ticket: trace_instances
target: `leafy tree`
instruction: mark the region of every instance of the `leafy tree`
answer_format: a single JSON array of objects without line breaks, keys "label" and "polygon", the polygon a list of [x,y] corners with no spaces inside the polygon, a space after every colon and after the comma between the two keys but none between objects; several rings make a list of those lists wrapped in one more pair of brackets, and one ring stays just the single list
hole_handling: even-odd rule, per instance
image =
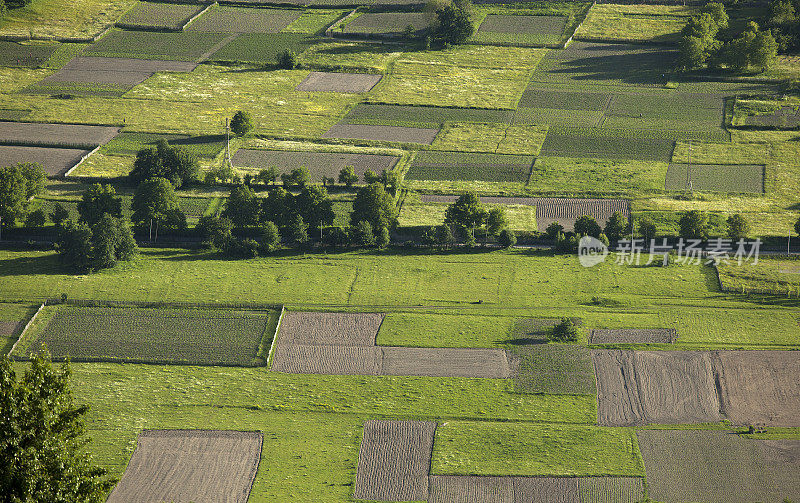
[{"label": "leafy tree", "polygon": [[450,226],[446,224],[439,225],[435,229],[435,239],[436,243],[439,247],[443,249],[448,248],[455,243],[455,238],[453,234],[452,230]]},{"label": "leafy tree", "polygon": [[718,30],[728,29],[729,17],[722,2],[709,2],[700,9],[700,12],[709,14],[713,20]]},{"label": "leafy tree", "polygon": [[353,186],[358,181],[358,177],[355,173],[353,166],[344,166],[340,171],[338,177],[338,181],[343,184],[349,188]]},{"label": "leafy tree", "polygon": [[604,233],[610,241],[616,241],[623,238],[628,233],[629,225],[628,219],[620,212],[614,212],[604,228]]},{"label": "leafy tree", "polygon": [[53,209],[49,216],[51,221],[57,226],[60,226],[63,222],[69,218],[69,212],[60,202],[56,202],[53,207]]},{"label": "leafy tree", "polygon": [[46,185],[47,177],[46,173],[43,168],[39,163],[32,163],[25,162],[16,164],[16,169],[18,169],[26,181],[26,197],[30,199],[40,194],[44,189]]},{"label": "leafy tree", "polygon": [[23,172],[18,165],[0,168],[0,225],[5,226],[13,226],[17,219],[23,218],[27,212],[29,206],[28,187],[28,181]]},{"label": "leafy tree", "polygon": [[237,173],[226,163],[222,166],[213,168],[206,172],[204,179],[204,184],[212,186],[230,184],[237,184],[241,183],[241,179]]},{"label": "leafy tree", "polygon": [[602,243],[607,246],[611,245],[610,244],[610,241],[606,234],[605,233],[601,233],[598,237],[597,239]]},{"label": "leafy tree", "polygon": [[222,251],[227,250],[230,243],[233,237],[232,234],[233,224],[229,218],[208,215],[200,218],[197,229],[206,244],[214,249]]},{"label": "leafy tree", "polygon": [[261,249],[267,253],[272,253],[280,247],[280,235],[278,227],[272,221],[265,221],[261,227]]},{"label": "leafy tree", "polygon": [[89,270],[92,263],[92,231],[90,227],[82,222],[75,223],[71,221],[67,220],[64,226],[60,229],[59,236],[56,243],[56,247],[61,263],[81,272]]},{"label": "leafy tree", "polygon": [[372,169],[367,169],[362,176],[365,184],[370,184],[382,182],[380,175],[377,175]]},{"label": "leafy tree", "polygon": [[361,220],[352,225],[350,229],[350,240],[355,246],[366,247],[374,246],[376,242],[373,229],[369,222]]},{"label": "leafy tree", "polygon": [[230,219],[235,227],[239,228],[256,225],[259,221],[261,206],[261,202],[252,189],[242,184],[231,189],[225,208],[221,215]]},{"label": "leafy tree", "polygon": [[686,213],[680,218],[679,223],[680,230],[679,233],[680,237],[687,239],[705,239],[708,237],[709,227],[709,220],[708,215],[704,212],[696,210],[691,210]]},{"label": "leafy tree", "polygon": [[266,185],[273,185],[278,175],[277,169],[274,167],[269,167],[260,171],[255,179]]},{"label": "leafy tree", "polygon": [[486,225],[488,234],[494,236],[498,236],[501,231],[507,228],[509,224],[505,208],[502,206],[494,206],[488,213]]},{"label": "leafy tree", "polygon": [[299,214],[295,214],[290,219],[288,224],[285,228],[285,241],[298,245],[302,245],[309,240],[308,229],[308,225]]},{"label": "leafy tree", "polygon": [[727,218],[728,230],[728,236],[735,240],[746,238],[750,231],[749,225],[745,218],[740,214],[734,214]]},{"label": "leafy tree", "polygon": [[436,233],[437,227],[429,227],[422,233],[421,240],[422,245],[428,247],[432,247],[437,244],[436,237]]},{"label": "leafy tree", "polygon": [[0,499],[4,502],[61,502],[102,503],[115,482],[105,477],[107,471],[94,465],[90,456],[85,453],[86,438],[84,420],[88,407],[75,405],[69,384],[71,373],[69,363],[62,364],[60,369],[54,369],[48,356],[35,356],[19,380],[8,356],[0,356]]},{"label": "leafy tree", "polygon": [[159,232],[164,230],[172,231],[186,228],[186,218],[179,206],[178,198],[171,183],[166,178],[152,178],[139,185],[134,194],[131,206],[132,212],[131,220],[137,228],[143,231],[150,228],[151,222],[155,225],[155,238]]},{"label": "leafy tree", "polygon": [[311,182],[311,177],[308,168],[304,166],[293,169],[289,174],[285,173],[280,175],[282,182],[285,187],[304,187]]},{"label": "leafy tree", "polygon": [[794,228],[796,233],[800,234],[800,219],[797,219],[799,220],[795,222]]},{"label": "leafy tree", "polygon": [[33,228],[43,227],[46,223],[47,219],[45,212],[41,209],[36,209],[28,214],[25,223],[26,227]]},{"label": "leafy tree", "polygon": [[115,266],[118,260],[131,260],[135,255],[138,248],[130,228],[123,219],[114,217],[106,212],[92,228],[92,259],[95,269],[108,268]]},{"label": "leafy tree", "polygon": [[98,183],[93,185],[83,193],[82,199],[77,206],[78,212],[80,216],[79,220],[84,222],[93,227],[106,213],[117,218],[122,217],[122,198],[117,196],[113,185],[102,185]]},{"label": "leafy tree", "polygon": [[573,321],[569,318],[564,317],[552,330],[550,340],[557,342],[577,342],[579,338],[579,330]]},{"label": "leafy tree", "polygon": [[375,233],[375,243],[377,247],[383,249],[387,247],[390,243],[390,232],[388,228],[384,226],[380,226]]},{"label": "leafy tree", "polygon": [[434,38],[446,44],[463,44],[473,35],[475,28],[470,18],[469,4],[466,0],[461,2],[454,2],[437,11],[437,17],[433,29]]},{"label": "leafy tree", "polygon": [[32,0],[6,0],[6,2],[7,8],[12,9],[20,8],[25,6],[31,3]]},{"label": "leafy tree", "polygon": [[482,225],[486,221],[487,213],[480,201],[477,195],[473,192],[468,192],[463,194],[453,203],[446,209],[444,222],[447,224],[457,225],[461,225],[471,230]]},{"label": "leafy tree", "polygon": [[291,217],[295,214],[294,205],[294,199],[292,195],[282,187],[277,187],[270,190],[266,198],[262,199],[261,218],[265,221],[271,221],[280,227],[284,227],[289,224]]},{"label": "leafy tree", "polygon": [[294,69],[297,65],[297,58],[294,52],[288,49],[286,49],[279,54],[277,58],[277,64],[278,68],[288,70]]},{"label": "leafy tree", "polygon": [[384,186],[388,193],[395,197],[400,184],[400,180],[399,175],[396,171],[391,171],[383,170],[380,176],[380,181]]},{"label": "leafy tree", "polygon": [[749,48],[749,52],[750,56],[749,61],[750,65],[759,69],[762,73],[772,67],[777,57],[778,45],[772,34],[768,31],[759,31],[756,34]]},{"label": "leafy tree", "polygon": [[260,246],[258,242],[251,238],[239,239],[234,238],[230,242],[226,252],[229,256],[249,259],[258,257],[258,253]]},{"label": "leafy tree", "polygon": [[638,231],[640,235],[644,238],[646,243],[649,243],[655,236],[656,231],[656,227],[652,220],[648,217],[644,217],[639,220],[638,225]]},{"label": "leafy tree", "polygon": [[361,221],[366,221],[370,223],[374,229],[383,226],[393,230],[397,222],[397,211],[394,199],[389,195],[381,184],[377,183],[373,183],[358,190],[353,203],[353,210],[351,214],[351,224],[355,224]]},{"label": "leafy tree", "polygon": [[407,40],[412,40],[417,37],[416,36],[416,30],[412,24],[407,24],[409,25],[406,25],[403,31],[403,37]]},{"label": "leafy tree", "polygon": [[563,234],[564,228],[562,225],[557,222],[551,222],[545,230],[545,233],[548,239],[552,240],[556,240],[560,234]]},{"label": "leafy tree", "polygon": [[592,216],[584,215],[576,220],[574,227],[575,233],[580,236],[591,236],[597,238],[602,231],[600,226]]},{"label": "leafy tree", "polygon": [[190,152],[180,147],[170,145],[163,138],[158,141],[155,148],[146,148],[139,151],[134,162],[134,166],[129,176],[134,181],[139,183],[152,178],[166,178],[176,187],[180,188],[184,184],[196,179],[198,175],[199,165],[196,157]]},{"label": "leafy tree", "polygon": [[6,4],[4,0],[0,0],[0,20],[1,22],[4,18],[6,14],[7,10]]},{"label": "leafy tree", "polygon": [[502,247],[507,248],[513,247],[517,243],[517,239],[515,234],[513,230],[506,228],[501,231],[498,237],[498,242]]},{"label": "leafy tree", "polygon": [[797,20],[795,7],[790,0],[776,0],[770,3],[770,12],[769,23],[774,26],[778,26],[794,22]]},{"label": "leafy tree", "polygon": [[692,69],[702,67],[706,62],[709,56],[706,50],[707,45],[705,39],[698,37],[684,35],[681,38],[678,45],[679,53],[679,57],[678,62],[680,67],[686,69]]},{"label": "leafy tree", "polygon": [[323,238],[324,242],[329,246],[336,248],[342,246],[346,246],[349,242],[349,237],[346,230],[339,226],[328,228],[326,233],[324,233]]},{"label": "leafy tree", "polygon": [[237,111],[231,120],[230,125],[231,130],[236,136],[241,137],[245,135],[251,131],[253,127],[251,117],[249,113],[242,111]]},{"label": "leafy tree", "polygon": [[310,226],[317,228],[332,224],[335,218],[335,214],[333,210],[333,202],[328,196],[327,190],[323,187],[315,186],[306,186],[301,191],[294,199],[295,206],[296,210]]}]

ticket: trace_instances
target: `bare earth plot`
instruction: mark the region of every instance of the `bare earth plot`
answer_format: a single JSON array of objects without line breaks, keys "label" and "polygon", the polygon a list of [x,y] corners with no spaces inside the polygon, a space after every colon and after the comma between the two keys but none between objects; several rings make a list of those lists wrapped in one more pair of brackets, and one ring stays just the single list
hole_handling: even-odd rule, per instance
[{"label": "bare earth plot", "polygon": [[765,114],[746,116],[744,124],[748,126],[754,126],[778,128],[791,128],[800,126],[800,112],[791,107],[783,107],[777,110],[772,114]]},{"label": "bare earth plot", "polygon": [[370,125],[340,124],[335,125],[322,135],[322,138],[356,139],[408,143],[431,144],[439,132],[439,128],[424,128]]},{"label": "bare earth plot", "polygon": [[597,382],[598,408],[598,424],[606,426],[627,426],[652,423],[665,424],[717,422],[721,420],[720,404],[713,378],[711,353],[668,351],[658,352],[638,351],[593,350],[592,356]]},{"label": "bare earth plot", "polygon": [[459,476],[431,476],[430,503],[514,503],[514,494],[513,479],[509,477]]},{"label": "bare earth plot", "polygon": [[278,33],[301,15],[302,11],[298,9],[286,9],[256,8],[225,6],[216,6],[188,25],[186,31],[217,33]]},{"label": "bare earth plot", "polygon": [[609,503],[636,503],[642,500],[644,494],[642,479],[629,477],[504,477],[482,476],[431,476],[429,503]]},{"label": "bare earth plot", "polygon": [[272,370],[278,372],[301,374],[345,375],[381,375],[382,359],[381,348],[375,347],[343,346],[313,345],[284,345],[277,346],[274,355],[272,365]]},{"label": "bare earth plot", "polygon": [[510,377],[511,373],[505,350],[489,349],[430,348],[383,347],[382,375],[415,376],[448,377],[505,378]]},{"label": "bare earth plot", "polygon": [[729,432],[719,431],[655,430],[637,430],[637,436],[645,467],[650,499],[667,503],[698,501],[713,503],[747,503],[755,501],[766,503],[778,503],[800,499],[800,440],[758,440],[748,439]]},{"label": "bare earth plot", "polygon": [[690,165],[670,163],[667,170],[665,184],[665,190],[671,190],[678,191],[687,190],[687,177],[693,190],[717,192],[750,193],[764,193],[764,187],[765,165],[706,165],[694,164]]},{"label": "bare earth plot", "polygon": [[674,329],[592,329],[590,337],[590,344],[643,344],[674,343],[678,332]]},{"label": "bare earth plot", "polygon": [[86,155],[90,152],[89,150],[46,147],[22,146],[4,146],[0,145],[0,165],[4,166],[11,165],[18,163],[39,163],[44,169],[48,176],[61,176],[74,166]]},{"label": "bare earth plot", "polygon": [[578,489],[581,503],[638,503],[644,500],[644,490],[643,479],[634,477],[583,477],[578,479]]},{"label": "bare earth plot", "polygon": [[382,80],[382,75],[326,72],[320,72],[316,71],[310,73],[295,89],[299,91],[322,92],[361,93],[369,91]]},{"label": "bare earth plot", "polygon": [[714,366],[717,373],[720,385],[722,409],[728,418],[735,424],[798,427],[800,424],[800,353],[792,351],[716,351],[714,355]]},{"label": "bare earth plot", "polygon": [[149,503],[167,501],[181,502],[200,501],[211,503],[243,503],[247,502],[260,460],[262,448],[262,434],[257,432],[198,430],[146,430],[139,434],[137,446],[124,474],[108,498],[108,503]]},{"label": "bare earth plot", "polygon": [[53,145],[62,147],[66,145],[75,146],[96,146],[106,143],[118,133],[120,128],[116,127],[60,124],[27,123],[17,122],[6,122],[0,121],[0,142],[20,144],[39,145]]},{"label": "bare earth plot", "polygon": [[197,66],[193,63],[185,62],[122,58],[90,57],[77,57],[72,60],[56,73],[38,82],[33,87],[54,87],[65,84],[80,84],[112,86],[121,90],[128,90],[147,79],[155,73],[161,71],[190,72]]},{"label": "bare earth plot", "polygon": [[320,312],[286,312],[281,323],[279,338],[280,343],[287,345],[327,345],[371,347],[375,345],[375,339],[385,316],[383,313],[342,313]]},{"label": "bare earth plot", "polygon": [[321,180],[323,176],[336,178],[343,167],[351,166],[360,180],[365,172],[369,170],[379,174],[384,170],[389,171],[395,166],[399,159],[395,156],[364,154],[332,153],[324,152],[302,152],[241,149],[234,154],[232,161],[236,167],[247,167],[261,169],[269,167],[276,167],[279,173],[290,173],[294,168],[304,167],[308,168],[313,181]]},{"label": "bare earth plot", "polygon": [[365,423],[358,459],[354,497],[360,499],[398,501],[416,501],[428,499],[428,483],[434,435],[437,426],[435,422],[409,421],[384,421],[370,420]]},{"label": "bare earth plot", "polygon": [[0,337],[6,337],[15,335],[13,334],[25,324],[21,321],[0,321]]}]

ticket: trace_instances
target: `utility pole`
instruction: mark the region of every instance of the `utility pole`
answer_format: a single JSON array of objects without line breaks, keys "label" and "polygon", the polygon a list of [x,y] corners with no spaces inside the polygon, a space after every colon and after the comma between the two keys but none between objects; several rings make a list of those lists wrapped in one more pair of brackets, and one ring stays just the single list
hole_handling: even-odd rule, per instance
[{"label": "utility pole", "polygon": [[229,167],[232,167],[231,157],[230,156],[230,125],[229,120],[226,116],[225,122],[226,134],[226,160]]},{"label": "utility pole", "polygon": [[690,139],[688,143],[687,158],[687,169],[686,186],[691,192],[690,171],[690,158],[692,145]]},{"label": "utility pole", "polygon": [[790,255],[790,247],[791,235],[791,231],[789,231],[787,238],[787,256]]}]

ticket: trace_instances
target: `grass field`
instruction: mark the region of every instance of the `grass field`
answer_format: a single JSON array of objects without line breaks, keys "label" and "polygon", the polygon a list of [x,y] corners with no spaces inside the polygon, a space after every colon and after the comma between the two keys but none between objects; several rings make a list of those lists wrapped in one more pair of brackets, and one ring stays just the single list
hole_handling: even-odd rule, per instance
[{"label": "grass field", "polygon": [[485,475],[562,476],[599,476],[603,475],[630,476],[644,476],[644,468],[633,429],[570,425],[539,425],[508,423],[450,421],[437,428],[434,445],[431,469],[431,475],[460,474]]},{"label": "grass field", "polygon": [[566,193],[574,195],[615,195],[650,193],[662,190],[668,163],[661,161],[654,161],[543,156],[537,158],[532,170],[527,190],[533,193],[549,194]]},{"label": "grass field", "polygon": [[80,0],[67,3],[57,0],[35,0],[26,6],[8,13],[0,26],[0,35],[30,36],[31,34],[48,37],[72,37],[83,38],[97,36],[116,21],[120,16],[136,4],[134,0]]},{"label": "grass field", "polygon": [[501,182],[518,182],[523,183],[527,181],[534,158],[529,156],[472,153],[468,154],[453,152],[422,152],[417,154],[412,163],[405,177],[410,180],[447,180]]},{"label": "grass field", "polygon": [[772,293],[777,295],[800,296],[800,265],[796,261],[790,260],[760,259],[758,264],[745,267],[740,267],[735,264],[720,264],[719,269],[720,282],[725,291],[745,293],[749,292],[760,293]]},{"label": "grass field", "polygon": [[225,39],[225,35],[212,33],[188,32],[170,33],[126,31],[114,30],[92,45],[86,51],[87,55],[96,56],[187,61],[194,61],[198,59],[212,47]]},{"label": "grass field", "polygon": [[193,137],[186,135],[129,132],[123,131],[109,142],[102,147],[101,152],[110,155],[134,155],[140,150],[147,147],[154,147],[158,140],[162,138],[166,139],[170,145],[182,147],[199,157],[214,158],[225,148],[224,136],[220,135]]},{"label": "grass field", "polygon": [[283,30],[291,23],[299,18],[301,14],[300,10],[252,8],[216,5],[195,20],[186,27],[187,31],[235,33],[277,33]]},{"label": "grass field", "polygon": [[527,125],[512,125],[497,123],[480,123],[446,122],[430,147],[437,150],[471,152],[484,152],[500,154],[538,155],[547,132],[547,126]]},{"label": "grass field", "polygon": [[[398,216],[399,224],[403,226],[438,226],[443,222],[448,204],[444,203],[424,203],[405,201]],[[527,205],[504,205],[510,228],[516,231],[528,231],[535,232],[537,228],[535,207]],[[487,204],[486,209],[495,206]]]},{"label": "grass field", "polygon": [[702,191],[751,193],[764,193],[764,166],[752,165],[703,165],[693,164],[689,166],[682,164],[670,164],[666,176],[665,189],[670,190],[678,190],[683,191],[687,190],[687,178],[692,185],[693,190]]},{"label": "grass field", "polygon": [[127,28],[160,29],[167,29],[177,31],[181,31],[187,22],[194,16],[200,13],[205,7],[201,5],[164,4],[148,2],[140,2],[122,16],[116,24],[123,25]]},{"label": "grass field", "polygon": [[589,10],[588,15],[575,34],[577,40],[628,41],[632,42],[641,41],[668,43],[673,43],[678,40],[681,29],[686,25],[688,18],[696,13],[696,8],[676,5],[636,5],[614,4],[594,4]]},{"label": "grass field", "polygon": [[47,61],[59,46],[59,44],[53,43],[40,43],[32,42],[24,44],[6,41],[0,41],[0,66],[13,67],[40,68]]},{"label": "grass field", "polygon": [[346,10],[328,9],[315,9],[311,10],[304,10],[300,16],[282,30],[286,33],[302,33],[314,35],[321,34],[326,28],[334,23],[334,22],[348,13]]},{"label": "grass field", "polygon": [[280,33],[276,34],[266,33],[245,33],[238,36],[211,55],[209,59],[213,61],[254,63],[272,65],[276,64],[277,56],[284,51],[289,50],[297,54],[301,53],[318,41],[307,35],[300,33]]}]

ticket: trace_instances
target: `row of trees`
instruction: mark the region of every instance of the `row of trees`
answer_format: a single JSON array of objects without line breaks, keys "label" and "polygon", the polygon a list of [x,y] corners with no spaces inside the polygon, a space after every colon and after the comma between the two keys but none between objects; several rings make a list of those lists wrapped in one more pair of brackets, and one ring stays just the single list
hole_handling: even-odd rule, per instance
[{"label": "row of trees", "polygon": [[766,70],[774,63],[779,46],[770,31],[761,31],[757,23],[751,21],[744,32],[737,38],[724,42],[717,37],[728,28],[729,18],[722,3],[710,2],[701,8],[700,12],[691,18],[683,29],[679,47],[680,53],[679,66],[686,70],[701,68],[706,66],[717,69],[725,68],[742,73],[750,69]]},{"label": "row of trees", "polygon": [[766,22],[774,35],[780,52],[793,52],[800,49],[800,0],[771,0],[770,5],[769,16]]}]

